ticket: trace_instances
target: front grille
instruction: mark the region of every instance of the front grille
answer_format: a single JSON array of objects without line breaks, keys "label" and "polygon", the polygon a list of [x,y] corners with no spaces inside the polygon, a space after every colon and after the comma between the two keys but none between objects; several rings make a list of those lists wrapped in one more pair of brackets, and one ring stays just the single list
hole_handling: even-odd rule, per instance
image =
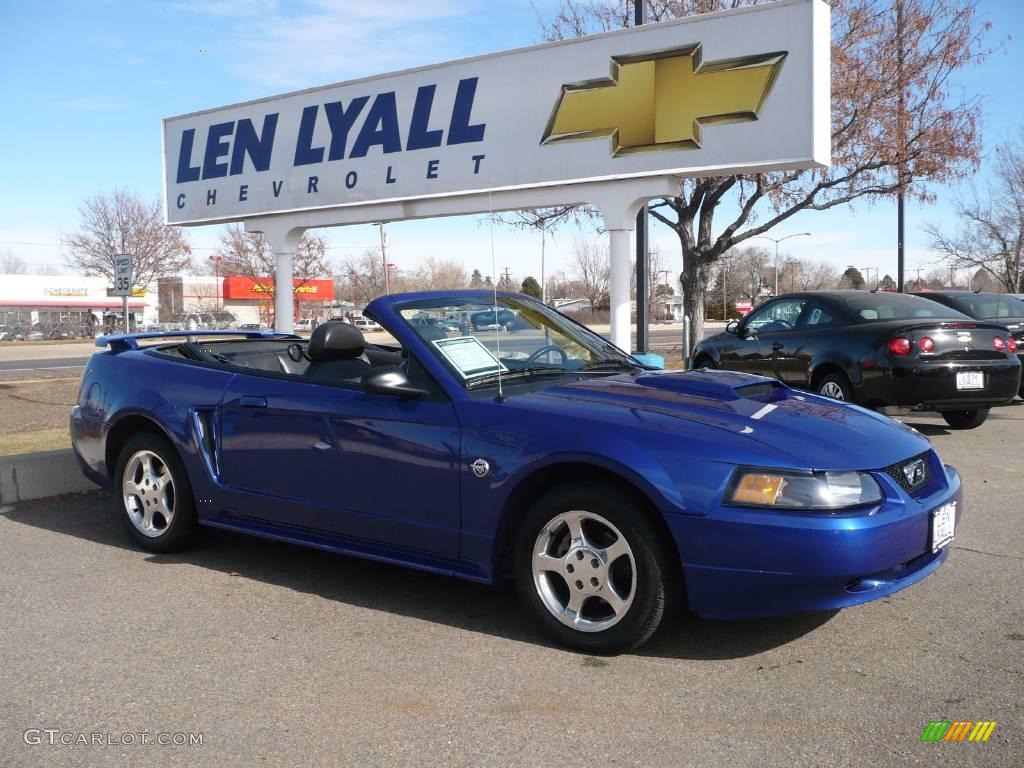
[{"label": "front grille", "polygon": [[[930,458],[930,452],[926,452],[886,467],[883,471],[887,474],[907,493],[912,496],[918,496],[928,489],[931,483],[932,468]],[[920,459],[924,464],[923,479],[919,484],[912,485],[903,470],[908,465]]]}]

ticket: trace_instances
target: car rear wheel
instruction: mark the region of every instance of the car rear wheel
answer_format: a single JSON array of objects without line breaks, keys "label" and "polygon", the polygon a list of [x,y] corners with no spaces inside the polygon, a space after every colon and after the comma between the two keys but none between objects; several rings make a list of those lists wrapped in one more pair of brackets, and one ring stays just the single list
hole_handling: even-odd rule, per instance
[{"label": "car rear wheel", "polygon": [[197,526],[193,496],[187,474],[176,451],[167,439],[154,433],[143,433],[130,438],[120,452],[115,471],[114,488],[118,491],[123,517],[134,540],[142,548],[152,552],[167,553],[181,550],[187,546]]},{"label": "car rear wheel", "polygon": [[608,654],[637,648],[656,631],[666,610],[675,603],[677,568],[664,537],[632,497],[613,487],[586,488],[567,485],[548,492],[533,505],[520,528],[514,556],[516,583],[523,603],[549,636],[559,643],[582,652]]},{"label": "car rear wheel", "polygon": [[716,367],[713,359],[706,355],[701,355],[694,361],[694,369],[699,370],[704,368],[711,369],[715,369]]},{"label": "car rear wheel", "polygon": [[831,373],[824,376],[818,383],[817,390],[819,394],[832,399],[848,402],[853,402],[853,389],[847,377],[840,373]]},{"label": "car rear wheel", "polygon": [[955,429],[973,429],[984,423],[989,414],[989,409],[983,408],[984,409],[949,411],[943,412],[942,416],[949,426]]}]

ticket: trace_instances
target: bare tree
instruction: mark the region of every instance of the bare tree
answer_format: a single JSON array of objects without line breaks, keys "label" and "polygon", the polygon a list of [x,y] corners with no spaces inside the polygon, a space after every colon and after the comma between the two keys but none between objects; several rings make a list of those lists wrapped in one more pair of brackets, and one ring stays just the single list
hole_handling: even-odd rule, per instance
[{"label": "bare tree", "polygon": [[607,305],[610,275],[610,265],[608,249],[606,244],[595,239],[577,238],[574,242],[570,262],[573,275],[580,285],[583,295],[589,302],[592,313]]},{"label": "bare tree", "polygon": [[[220,246],[214,255],[222,259],[219,269],[222,275],[240,275],[256,279],[270,278],[272,283],[276,275],[276,260],[266,236],[262,233],[247,233],[241,225],[227,225],[220,235]],[[329,276],[331,271],[326,256],[326,244],[322,237],[306,231],[300,239],[294,259],[294,278],[302,285],[310,280]]]},{"label": "bare tree", "polygon": [[468,279],[466,270],[460,261],[439,259],[431,256],[426,258],[422,264],[412,275],[412,282],[421,290],[437,290],[460,289],[466,287]]},{"label": "bare tree", "polygon": [[28,271],[26,262],[22,259],[13,253],[11,248],[7,247],[4,254],[0,258],[0,274],[24,274]]},{"label": "bare tree", "polygon": [[384,294],[386,286],[384,275],[384,268],[380,250],[375,248],[365,249],[358,257],[348,257],[341,260],[339,264],[339,272],[342,277],[348,279],[352,287],[354,301],[358,304],[364,304]]},{"label": "bare tree", "polygon": [[938,224],[930,223],[924,227],[932,248],[955,267],[982,270],[1008,292],[1015,293],[1024,289],[1024,130],[1016,143],[1008,143],[997,149],[991,182],[986,193],[981,193],[972,185],[969,196],[956,200],[955,209],[960,222],[958,231],[949,234]]},{"label": "bare tree", "polygon": [[774,282],[773,266],[773,255],[766,249],[759,246],[737,248],[729,254],[730,287],[741,297],[747,299],[756,304],[760,297],[769,291]]},{"label": "bare tree", "polygon": [[109,194],[98,194],[84,201],[79,208],[80,224],[78,232],[61,236],[68,266],[81,273],[107,277],[113,284],[116,255],[128,253],[133,256],[133,275],[135,287],[146,289],[158,278],[183,272],[190,268],[191,248],[180,228],[165,225],[162,205],[159,200],[147,201],[125,190],[118,189]]},{"label": "bare tree", "polygon": [[827,262],[821,261],[800,259],[792,257],[785,257],[780,262],[779,268],[780,272],[779,281],[780,291],[804,291],[834,288],[839,281],[839,273],[837,269]]},{"label": "bare tree", "polygon": [[[679,195],[651,205],[651,214],[678,233],[683,261],[683,284],[693,340],[702,338],[705,296],[714,263],[738,243],[764,233],[802,210],[824,210],[857,200],[887,197],[902,189],[913,198],[931,199],[934,186],[965,176],[977,166],[980,148],[978,129],[982,105],[977,97],[958,97],[952,75],[987,55],[982,38],[989,27],[976,19],[977,0],[903,0],[903,30],[898,35],[892,0],[832,0],[831,112],[832,166],[826,169],[691,179],[682,182]],[[629,5],[618,0],[564,0],[560,10],[543,28],[546,38],[553,40],[626,26],[629,19]],[[649,0],[651,20],[655,21],[753,4],[760,0]],[[923,179],[933,184],[910,185],[910,179]]]}]

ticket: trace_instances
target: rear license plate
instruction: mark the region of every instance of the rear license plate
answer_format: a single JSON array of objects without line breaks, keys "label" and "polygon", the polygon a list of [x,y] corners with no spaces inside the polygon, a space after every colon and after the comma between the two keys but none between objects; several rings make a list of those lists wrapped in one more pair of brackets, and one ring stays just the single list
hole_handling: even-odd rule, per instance
[{"label": "rear license plate", "polygon": [[956,374],[957,390],[963,390],[984,389],[984,374],[981,372],[959,372]]},{"label": "rear license plate", "polygon": [[954,538],[956,511],[956,502],[950,502],[935,510],[932,514],[932,551],[937,552],[951,542]]}]

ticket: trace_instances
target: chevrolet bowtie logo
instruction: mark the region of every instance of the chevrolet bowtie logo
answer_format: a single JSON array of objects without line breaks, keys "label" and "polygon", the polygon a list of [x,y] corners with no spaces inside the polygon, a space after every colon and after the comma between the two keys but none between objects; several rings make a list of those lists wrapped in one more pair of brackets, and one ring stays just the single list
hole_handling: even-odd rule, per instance
[{"label": "chevrolet bowtie logo", "polygon": [[563,85],[561,94],[541,143],[611,136],[613,156],[627,153],[674,148],[696,148],[701,145],[701,124],[750,121],[756,119],[787,54],[780,52],[702,63],[700,45],[665,52],[613,58],[610,78]]}]

